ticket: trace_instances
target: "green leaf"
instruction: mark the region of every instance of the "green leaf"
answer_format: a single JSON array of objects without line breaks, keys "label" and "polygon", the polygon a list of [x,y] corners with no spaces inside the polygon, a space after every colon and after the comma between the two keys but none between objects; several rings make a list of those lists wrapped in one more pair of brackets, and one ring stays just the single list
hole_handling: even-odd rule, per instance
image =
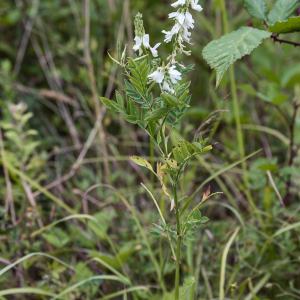
[{"label": "green leaf", "polygon": [[190,245],[191,244],[187,241],[183,240],[183,242],[182,240],[183,244],[187,246],[188,248]]},{"label": "green leaf", "polygon": [[110,100],[104,97],[100,97],[100,99],[103,104],[107,109],[112,110],[114,111],[115,109]]},{"label": "green leaf", "polygon": [[203,224],[208,222],[209,220],[209,218],[207,217],[202,217],[201,220],[202,225]]},{"label": "green leaf", "polygon": [[146,129],[147,123],[139,120],[138,119],[137,123],[144,131]]},{"label": "green leaf", "polygon": [[148,130],[151,136],[155,136],[154,135],[156,131],[156,125],[155,121],[150,121],[148,124]]},{"label": "green leaf", "polygon": [[167,113],[169,109],[165,107],[158,109],[154,111],[149,115],[145,118],[145,121],[153,121],[161,119],[163,115],[164,116]]},{"label": "green leaf", "polygon": [[194,239],[195,238],[191,235],[186,235],[186,239],[190,241],[193,241]]},{"label": "green leaf", "polygon": [[173,154],[175,159],[179,164],[183,163],[184,160],[181,155],[180,155],[177,147],[176,146],[173,150]]},{"label": "green leaf", "polygon": [[204,58],[208,63],[210,67],[216,69],[217,76],[216,89],[220,83],[222,78],[229,66],[237,60],[250,53],[257,47],[262,43],[263,39],[269,38],[272,33],[266,31],[255,29],[248,27],[241,27],[241,28],[220,38],[219,40],[215,40],[211,42],[204,48],[202,53]]},{"label": "green leaf", "polygon": [[299,8],[300,4],[300,0],[278,0],[275,4],[273,8],[270,12],[268,16],[268,19],[271,25],[273,25],[278,21],[284,21],[288,19],[289,17],[293,16],[297,9]]},{"label": "green leaf", "polygon": [[268,10],[266,4],[263,0],[244,0],[244,7],[246,10],[250,15],[263,21],[266,21],[267,19]]},{"label": "green leaf", "polygon": [[134,162],[140,166],[146,167],[151,170],[153,170],[153,169],[150,163],[146,160],[142,158],[136,156],[132,156],[130,159]]},{"label": "green leaf", "polygon": [[159,236],[161,235],[156,232],[149,232],[148,234],[153,237],[156,238],[161,237]]},{"label": "green leaf", "polygon": [[288,98],[289,97],[283,94],[280,94],[273,98],[272,102],[276,105],[279,105],[287,101]]},{"label": "green leaf", "polygon": [[135,116],[129,115],[130,116],[126,116],[125,119],[129,122],[135,124],[137,124],[137,120]]},{"label": "green leaf", "polygon": [[200,220],[202,216],[202,215],[199,209],[196,209],[194,213],[193,212],[193,217],[196,219]]},{"label": "green leaf", "polygon": [[165,159],[165,160],[167,163],[168,164],[173,168],[175,169],[179,169],[179,165],[178,162],[172,159],[168,158]]},{"label": "green leaf", "polygon": [[119,105],[124,106],[124,102],[119,92],[117,90],[116,93],[116,98]]},{"label": "green leaf", "polygon": [[165,168],[161,170],[171,175],[177,175],[177,172],[173,170],[167,169],[166,170]]},{"label": "green leaf", "polygon": [[269,30],[273,33],[282,34],[294,32],[299,32],[300,30],[300,16],[296,17],[292,17],[285,21],[279,22],[281,21],[276,22],[275,25],[271,26],[269,26]]},{"label": "green leaf", "polygon": [[247,84],[243,85],[237,86],[237,89],[241,90],[245,92],[250,95],[257,96],[257,93],[253,87],[249,84]]}]

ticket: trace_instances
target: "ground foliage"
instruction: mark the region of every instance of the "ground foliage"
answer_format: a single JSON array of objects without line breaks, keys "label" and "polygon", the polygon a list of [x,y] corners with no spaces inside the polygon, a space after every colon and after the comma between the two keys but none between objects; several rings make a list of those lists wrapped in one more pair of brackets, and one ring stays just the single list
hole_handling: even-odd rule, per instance
[{"label": "ground foliage", "polygon": [[[0,1],[0,97],[1,109],[0,164],[1,238],[0,249],[0,299],[127,299],[162,299],[161,288],[164,284],[166,289],[163,299],[173,299],[172,286],[175,266],[165,238],[155,239],[146,234],[156,227],[160,233],[168,225],[158,223],[159,216],[151,199],[139,182],[155,187],[155,196],[166,213],[171,206],[162,192],[161,183],[145,168],[141,168],[129,160],[131,156],[144,157],[155,169],[158,155],[152,151],[151,143],[138,125],[125,122],[123,116],[106,110],[99,97],[122,101],[112,91],[126,89],[122,74],[116,72],[117,66],[110,60],[107,51],[115,58],[118,37],[122,46],[128,42],[130,53],[133,45],[132,15],[143,11],[145,28],[156,44],[164,39],[161,31],[172,23],[167,17],[170,1],[91,0],[90,17],[85,10],[86,1],[70,0]],[[186,242],[192,246],[183,249],[182,271],[185,277],[181,288],[188,299],[212,299],[223,295],[230,299],[300,299],[299,256],[299,169],[300,120],[297,111],[300,100],[300,78],[299,47],[267,39],[249,55],[234,64],[238,104],[238,113],[232,101],[233,86],[227,71],[215,93],[216,75],[202,57],[203,48],[226,33],[222,21],[222,1],[199,1],[204,8],[203,14],[197,16],[193,35],[194,49],[186,64],[195,64],[194,71],[185,77],[187,83],[192,78],[190,107],[184,115],[182,124],[173,129],[172,143],[176,145],[183,140],[193,142],[194,136],[208,138],[214,149],[189,161],[186,174],[181,183],[181,195],[194,195],[180,201],[182,215],[191,201],[195,206],[200,202],[207,187],[211,185],[211,193],[223,192],[206,201],[198,218],[208,217]],[[225,1],[230,33],[244,26],[252,26],[259,30],[267,30],[262,20],[274,20],[275,11],[270,15],[259,0],[261,11],[252,19],[253,8],[243,9],[243,1]],[[290,23],[300,25],[293,18],[279,23],[273,22],[273,32],[284,32]],[[230,166],[244,158],[238,143],[240,130],[246,156],[263,149],[243,162]],[[298,33],[287,33],[283,38],[297,42]],[[161,44],[160,52],[170,53],[170,44]],[[96,120],[99,109],[103,114],[100,127]],[[295,9],[288,6],[285,11],[289,18]],[[265,1],[270,12],[276,1]],[[173,220],[176,216],[170,211],[168,219]],[[237,112],[241,123],[237,129]],[[163,275],[158,281],[157,270]]]}]

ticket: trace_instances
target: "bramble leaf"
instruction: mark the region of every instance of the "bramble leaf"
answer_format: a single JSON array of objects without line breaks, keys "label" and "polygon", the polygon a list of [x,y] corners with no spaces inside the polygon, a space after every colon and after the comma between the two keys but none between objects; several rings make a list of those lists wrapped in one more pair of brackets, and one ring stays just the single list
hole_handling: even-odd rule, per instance
[{"label": "bramble leaf", "polygon": [[299,7],[300,5],[300,0],[278,0],[275,4],[273,8],[270,12],[268,16],[269,24],[273,25],[278,21],[284,21],[286,20],[294,14]]},{"label": "bramble leaf", "polygon": [[263,0],[244,0],[244,7],[246,10],[250,15],[263,21],[266,21],[267,19],[268,10],[266,4]]},{"label": "bramble leaf", "polygon": [[211,42],[204,48],[202,53],[204,58],[210,66],[212,68],[216,69],[217,77],[216,88],[218,88],[222,78],[229,66],[237,60],[250,53],[257,47],[262,43],[263,39],[269,38],[272,33],[265,31],[252,28],[248,27],[241,27],[241,28],[220,38],[219,40],[215,40]]},{"label": "bramble leaf", "polygon": [[276,22],[273,26],[269,26],[269,30],[273,33],[282,34],[294,32],[299,32],[300,30],[300,16],[296,17],[292,17],[285,21],[279,22],[281,21]]}]

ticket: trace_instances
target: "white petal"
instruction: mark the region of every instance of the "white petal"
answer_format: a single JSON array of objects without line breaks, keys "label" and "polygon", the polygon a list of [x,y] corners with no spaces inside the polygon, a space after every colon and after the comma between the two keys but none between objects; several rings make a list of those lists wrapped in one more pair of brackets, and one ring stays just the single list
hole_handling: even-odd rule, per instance
[{"label": "white petal", "polygon": [[158,43],[151,49],[157,49],[161,44],[162,43]]},{"label": "white petal", "polygon": [[164,73],[163,72],[159,72],[159,73],[156,78],[156,82],[161,83],[162,83],[162,82],[164,78]]},{"label": "white petal", "polygon": [[149,42],[149,34],[145,34],[143,37],[143,45],[148,49],[150,47]]},{"label": "white petal", "polygon": [[184,5],[186,1],[184,0],[180,0],[170,5],[173,7],[176,7],[180,5]]},{"label": "white petal", "polygon": [[186,15],[186,19],[189,21],[187,22],[194,23],[194,21],[192,16],[187,10]]},{"label": "white petal", "polygon": [[136,51],[140,48],[139,47],[138,45],[134,45],[133,48],[134,51]]},{"label": "white petal", "polygon": [[169,18],[177,17],[179,14],[178,12],[174,12],[169,14]]},{"label": "white petal", "polygon": [[198,4],[198,0],[192,0],[191,5],[192,9],[197,10],[199,12],[200,12],[204,9],[199,5],[196,4]]},{"label": "white petal", "polygon": [[171,90],[169,85],[167,81],[164,81],[163,88],[165,90],[169,91],[170,93]]},{"label": "white petal", "polygon": [[155,49],[150,47],[151,52],[153,56],[153,57],[157,57],[158,55],[158,51]]},{"label": "white petal", "polygon": [[136,41],[136,45],[141,46],[142,42],[141,44],[141,40],[137,35],[134,40]]},{"label": "white petal", "polygon": [[177,17],[178,22],[182,25],[183,24],[185,20],[185,16],[184,13],[180,13]]}]

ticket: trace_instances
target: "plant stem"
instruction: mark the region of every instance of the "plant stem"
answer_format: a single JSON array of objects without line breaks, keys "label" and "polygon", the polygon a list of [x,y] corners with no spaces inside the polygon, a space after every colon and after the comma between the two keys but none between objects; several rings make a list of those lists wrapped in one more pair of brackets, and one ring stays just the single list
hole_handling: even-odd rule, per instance
[{"label": "plant stem", "polygon": [[161,126],[160,131],[163,145],[163,149],[165,156],[165,158],[168,158],[168,153],[165,140],[165,135],[162,129],[163,126]]},{"label": "plant stem", "polygon": [[180,223],[178,206],[177,187],[176,183],[175,185],[174,183],[173,188],[174,198],[176,214],[177,232],[177,245],[176,262],[176,266],[175,285],[175,300],[179,300],[179,291],[180,271],[180,260],[181,244],[181,240]]}]

